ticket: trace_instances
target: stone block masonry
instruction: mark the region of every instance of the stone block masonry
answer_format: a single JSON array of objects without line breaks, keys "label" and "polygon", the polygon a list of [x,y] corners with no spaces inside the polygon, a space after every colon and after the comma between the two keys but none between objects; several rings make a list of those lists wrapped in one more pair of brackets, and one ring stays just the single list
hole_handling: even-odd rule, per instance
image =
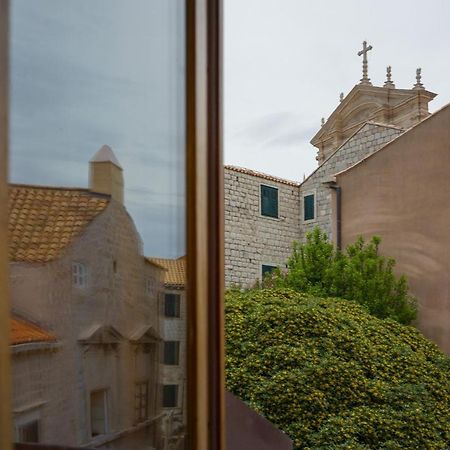
[{"label": "stone block masonry", "polygon": [[[253,171],[236,167],[226,166],[224,175],[225,201],[225,282],[227,287],[234,285],[245,287],[252,286],[256,281],[261,279],[262,265],[285,267],[287,260],[291,253],[293,241],[299,239],[300,232],[299,189],[299,183],[281,179]],[[261,215],[261,184],[278,189],[278,219]]]},{"label": "stone block masonry", "polygon": [[[355,164],[365,157],[375,152],[398,136],[403,133],[402,129],[391,126],[368,122],[363,126],[339,148],[302,183],[300,189],[300,240],[305,241],[306,233],[313,230],[317,226],[321,227],[333,240],[332,231],[332,207],[331,203],[332,193],[330,188],[325,183],[332,180],[335,174],[346,169]],[[315,207],[314,219],[304,220],[304,197],[314,193]]]}]

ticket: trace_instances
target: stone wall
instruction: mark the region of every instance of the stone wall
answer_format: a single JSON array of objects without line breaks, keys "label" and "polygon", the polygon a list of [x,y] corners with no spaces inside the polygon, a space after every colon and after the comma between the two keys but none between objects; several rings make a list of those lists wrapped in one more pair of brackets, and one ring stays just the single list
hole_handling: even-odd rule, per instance
[{"label": "stone wall", "polygon": [[[285,267],[286,262],[291,253],[293,240],[298,240],[300,231],[299,200],[299,184],[248,170],[226,166],[224,175],[225,205],[225,286],[237,285],[250,286],[261,279],[261,268],[263,264]],[[278,218],[265,217],[261,215],[260,194],[260,188],[261,184],[278,188]]]},{"label": "stone wall", "polygon": [[[351,137],[301,184],[300,191],[300,237],[303,242],[307,232],[318,226],[326,232],[332,238],[332,226],[331,189],[324,182],[332,180],[335,174],[355,164],[368,155],[376,151],[399,135],[403,133],[401,129],[394,127],[371,123],[367,123],[356,133]],[[304,204],[303,197],[310,194],[314,194],[315,198],[315,215],[314,219],[304,221]]]}]

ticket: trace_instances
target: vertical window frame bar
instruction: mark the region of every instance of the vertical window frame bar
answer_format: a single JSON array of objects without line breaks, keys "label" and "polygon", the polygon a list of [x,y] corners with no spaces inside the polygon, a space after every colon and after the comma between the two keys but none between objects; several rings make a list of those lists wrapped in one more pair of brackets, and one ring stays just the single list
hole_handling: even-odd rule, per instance
[{"label": "vertical window frame bar", "polygon": [[186,91],[187,197],[187,315],[188,323],[187,348],[191,357],[187,359],[187,388],[188,448],[198,450],[225,450],[225,405],[223,300],[224,286],[223,223],[222,95],[222,0],[187,0],[186,29],[186,43],[187,87]]},{"label": "vertical window frame bar", "polygon": [[[0,210],[0,400],[0,449],[11,450],[13,437],[12,433],[11,398],[12,393],[11,389],[10,356],[9,342],[10,336],[10,323],[8,249],[7,235],[8,209],[3,206]],[[0,205],[8,205],[8,143],[9,139],[8,135],[9,129],[8,123],[9,75],[9,0],[0,0]]]}]

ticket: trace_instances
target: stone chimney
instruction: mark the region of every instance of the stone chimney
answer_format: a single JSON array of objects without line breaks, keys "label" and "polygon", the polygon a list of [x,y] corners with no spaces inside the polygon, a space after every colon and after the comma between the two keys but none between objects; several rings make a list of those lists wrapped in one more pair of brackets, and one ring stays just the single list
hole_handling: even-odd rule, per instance
[{"label": "stone chimney", "polygon": [[123,204],[124,200],[124,191],[123,170],[112,150],[108,145],[103,145],[95,154],[90,161],[89,176],[89,191],[100,193],[111,195],[111,198]]}]

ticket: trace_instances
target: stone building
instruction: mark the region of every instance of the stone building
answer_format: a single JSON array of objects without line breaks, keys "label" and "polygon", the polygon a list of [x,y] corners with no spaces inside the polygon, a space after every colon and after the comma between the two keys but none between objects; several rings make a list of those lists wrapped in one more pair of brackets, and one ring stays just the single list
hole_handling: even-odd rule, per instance
[{"label": "stone building", "polygon": [[250,170],[231,166],[225,166],[224,180],[225,200],[225,281],[227,286],[236,285],[250,286],[262,278],[263,274],[271,270],[275,267],[285,267],[286,261],[292,250],[292,242],[299,239],[300,231],[300,220],[299,183],[282,179]]},{"label": "stone building", "polygon": [[430,115],[427,104],[437,95],[425,89],[421,81],[421,69],[416,70],[416,82],[411,89],[398,89],[392,80],[391,67],[387,68],[386,80],[382,86],[373,86],[368,76],[367,63],[367,52],[372,48],[364,43],[363,51],[358,54],[363,55],[363,75],[359,83],[345,96],[341,94],[340,102],[327,120],[323,119],[321,127],[310,142],[317,148],[318,167],[303,183],[282,179],[243,168],[225,166],[224,172],[225,188],[225,280],[226,286],[238,285],[247,287],[262,279],[263,275],[276,267],[284,268],[291,253],[293,241],[304,241],[307,232],[318,226],[328,233],[331,240],[337,242],[332,213],[332,194],[335,188],[335,174],[348,168],[375,152]]},{"label": "stone building", "polygon": [[164,430],[166,436],[173,448],[182,448],[178,442],[184,441],[186,421],[186,378],[187,356],[186,345],[187,341],[186,290],[186,256],[175,259],[155,258],[147,258],[151,262],[164,268],[164,298],[162,310],[163,322],[162,320],[161,334],[164,340],[161,355],[161,381],[163,386],[162,401],[161,405],[167,417]]},{"label": "stone building", "polygon": [[[450,262],[447,242],[448,236],[450,185],[448,178],[450,163],[448,148],[450,144],[450,104],[430,116],[428,104],[437,95],[425,89],[421,81],[421,69],[416,70],[416,82],[411,89],[397,89],[392,81],[391,68],[387,68],[386,80],[383,86],[373,86],[368,78],[366,53],[370,48],[364,44],[363,78],[346,97],[342,94],[339,104],[310,142],[317,148],[318,167],[302,184],[280,179],[246,169],[225,167],[225,269],[227,287],[236,284],[250,286],[263,275],[259,268],[264,264],[284,267],[293,240],[304,240],[307,232],[318,226],[328,233],[331,240],[344,247],[361,234],[367,237],[377,234],[382,238],[381,250],[397,260],[397,272],[407,274],[412,294],[419,300],[418,328],[450,355],[449,306],[450,302],[448,277]],[[279,204],[279,213],[267,218],[261,213],[263,201],[261,186],[268,185],[277,189],[268,192]]]},{"label": "stone building", "polygon": [[[160,407],[159,368],[160,317],[158,300],[163,287],[164,270],[143,257],[141,239],[123,203],[123,183],[122,170],[110,148],[104,145],[90,162],[90,185],[88,189],[19,185],[11,185],[9,211],[11,300],[14,314],[31,320],[57,339],[58,348],[50,354],[27,351],[13,358],[14,395],[13,404],[16,428],[30,417],[38,423],[38,441],[53,444],[97,446],[144,427],[153,429],[155,447],[158,436]],[[39,389],[35,384],[39,378],[42,382]]]}]

